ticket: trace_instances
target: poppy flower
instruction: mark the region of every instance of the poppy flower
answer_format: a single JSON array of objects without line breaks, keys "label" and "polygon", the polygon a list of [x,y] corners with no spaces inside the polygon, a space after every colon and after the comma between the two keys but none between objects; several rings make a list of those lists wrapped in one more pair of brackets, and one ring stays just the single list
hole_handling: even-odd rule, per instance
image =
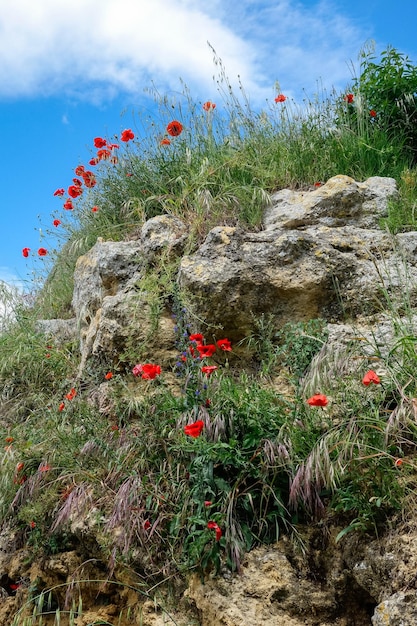
[{"label": "poppy flower", "polygon": [[208,507],[212,505],[212,501],[210,501],[206,500],[205,502],[204,500],[204,506],[207,507]]},{"label": "poppy flower", "polygon": [[369,383],[380,384],[380,379],[376,373],[372,370],[369,370],[364,376],[362,380],[362,383],[366,386],[367,386],[371,384]]},{"label": "poppy flower", "polygon": [[78,185],[70,185],[68,189],[68,195],[72,198],[76,198],[82,194],[83,193],[82,188]]},{"label": "poppy flower", "polygon": [[38,249],[38,255],[41,256],[46,256],[48,254],[47,249],[46,249],[42,247]]},{"label": "poppy flower", "polygon": [[210,357],[214,354],[216,350],[216,346],[213,344],[208,344],[206,345],[197,345],[197,349],[199,353],[201,358],[205,358]]},{"label": "poppy flower", "polygon": [[82,187],[82,181],[78,178],[74,178],[72,179],[75,186]]},{"label": "poppy flower", "polygon": [[61,402],[58,409],[61,413],[65,408],[65,403],[63,402]]},{"label": "poppy flower", "polygon": [[212,101],[206,101],[202,106],[203,110],[206,111],[212,110],[216,108],[216,104],[211,102]]},{"label": "poppy flower", "polygon": [[372,109],[372,110],[369,111],[370,116],[374,118],[377,116],[377,112],[376,111]]},{"label": "poppy flower", "polygon": [[199,437],[204,427],[204,423],[202,420],[198,420],[193,423],[185,426],[184,429],[184,433],[194,438],[195,438]]},{"label": "poppy flower", "polygon": [[171,142],[168,138],[164,138],[160,141],[160,145],[170,145],[171,143]]},{"label": "poppy flower", "polygon": [[21,587],[21,584],[19,583],[10,583],[9,586],[12,591],[15,591]]},{"label": "poppy flower", "polygon": [[282,94],[280,94],[276,96],[274,100],[275,100],[276,103],[285,102],[286,98],[286,96]]},{"label": "poppy flower", "polygon": [[229,341],[226,337],[225,339],[221,339],[216,342],[218,347],[222,350],[225,351],[232,351],[231,344],[230,339]]},{"label": "poppy flower", "polygon": [[201,333],[197,333],[189,336],[189,341],[194,342],[195,342],[198,344],[202,344],[203,340],[204,342],[204,337]]},{"label": "poppy flower", "polygon": [[9,436],[5,438],[5,442],[10,444],[11,443],[14,441],[14,438],[10,436]]},{"label": "poppy flower", "polygon": [[144,525],[143,523],[143,527],[146,531],[147,530],[151,527],[151,524],[149,520],[145,520]]},{"label": "poppy flower", "polygon": [[175,120],[174,120],[167,125],[166,129],[168,134],[173,137],[178,136],[182,133],[183,129],[182,125],[179,121]]},{"label": "poppy flower", "polygon": [[33,529],[36,527],[36,523],[32,520],[29,524],[30,528]]},{"label": "poppy flower", "polygon": [[106,149],[101,149],[97,151],[97,158],[99,161],[108,159],[109,157],[110,159],[111,154],[110,150]]},{"label": "poppy flower", "polygon": [[99,208],[97,206],[93,206],[91,210],[95,213],[96,212],[98,212]]},{"label": "poppy flower", "polygon": [[61,188],[55,191],[53,195],[56,196],[63,196],[65,192],[65,189]]},{"label": "poppy flower", "polygon": [[109,144],[107,145],[108,149],[112,150],[115,149],[119,149],[120,146],[117,144]]},{"label": "poppy flower", "polygon": [[94,146],[97,148],[102,148],[107,145],[107,141],[104,139],[100,137],[96,137],[95,139],[94,137]]},{"label": "poppy flower", "polygon": [[351,93],[349,93],[345,95],[344,99],[348,104],[352,104],[354,100],[354,95]]},{"label": "poppy flower", "polygon": [[66,199],[68,200],[64,203],[63,208],[66,210],[73,210],[73,204],[71,199]]},{"label": "poppy flower", "polygon": [[219,541],[222,536],[222,532],[220,528],[217,523],[213,521],[209,521],[207,524],[207,528],[211,530],[215,530],[216,540],[217,541]]},{"label": "poppy flower", "polygon": [[77,392],[75,388],[71,388],[70,392],[64,396],[70,401],[74,399],[74,398],[77,394]]},{"label": "poppy flower", "polygon": [[400,468],[403,464],[403,459],[401,458],[397,458],[395,461],[394,466],[398,468]]},{"label": "poppy flower", "polygon": [[89,165],[94,166],[96,166],[99,162],[100,159],[96,158],[92,158],[89,162]]},{"label": "poppy flower", "polygon": [[53,225],[56,227],[58,227],[61,223],[62,222],[58,219],[56,219],[53,221]]},{"label": "poppy flower", "polygon": [[122,132],[120,137],[121,141],[126,142],[127,142],[134,139],[135,136],[131,129],[127,129]]},{"label": "poppy flower", "polygon": [[29,256],[30,248],[28,247],[26,247],[22,249],[22,253],[23,257],[27,258]]},{"label": "poppy flower", "polygon": [[80,165],[75,168],[75,172],[76,176],[82,176],[85,170],[85,167],[82,165]]},{"label": "poppy flower", "polygon": [[82,175],[84,183],[87,188],[91,188],[95,186],[97,181],[95,176],[93,172],[89,171],[85,171]]},{"label": "poppy flower", "polygon": [[326,396],[322,394],[315,394],[307,400],[307,403],[311,406],[320,406],[324,407],[328,404],[328,400]]},{"label": "poppy flower", "polygon": [[16,466],[16,472],[18,473],[22,471],[24,467],[24,463],[23,462],[19,462]]},{"label": "poppy flower", "polygon": [[138,364],[133,368],[132,372],[135,377],[141,375],[142,379],[150,380],[161,374],[161,368],[159,365],[151,364]]},{"label": "poppy flower", "polygon": [[39,471],[42,472],[46,472],[50,470],[51,468],[49,464],[42,464],[41,466],[40,464]]},{"label": "poppy flower", "polygon": [[109,380],[113,377],[113,373],[112,372],[108,372],[105,376],[104,378],[107,380]]},{"label": "poppy flower", "polygon": [[314,187],[316,187],[317,188],[322,186],[323,184],[322,182],[318,181],[314,183]]},{"label": "poppy flower", "polygon": [[201,369],[201,370],[208,378],[216,369],[217,371],[218,367],[213,365],[211,366],[203,366]]}]

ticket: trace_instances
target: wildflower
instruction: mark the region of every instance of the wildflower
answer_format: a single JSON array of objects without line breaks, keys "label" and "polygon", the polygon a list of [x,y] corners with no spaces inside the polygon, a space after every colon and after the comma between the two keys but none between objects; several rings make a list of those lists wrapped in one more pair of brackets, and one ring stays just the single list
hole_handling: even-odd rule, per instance
[{"label": "wildflower", "polygon": [[19,462],[16,466],[16,472],[18,473],[22,471],[24,467],[24,463],[23,462]]},{"label": "wildflower", "polygon": [[307,403],[311,406],[325,406],[328,404],[328,400],[326,396],[322,394],[315,394],[307,400]]},{"label": "wildflower", "polygon": [[211,366],[203,366],[201,369],[201,370],[208,378],[216,369],[217,371],[218,367],[213,365]]},{"label": "wildflower", "polygon": [[21,583],[11,583],[10,582],[9,587],[12,591],[15,591],[21,587]]},{"label": "wildflower", "polygon": [[282,94],[280,94],[275,97],[275,101],[276,103],[285,102],[286,98],[286,96]]},{"label": "wildflower", "polygon": [[113,431],[118,431],[119,429],[118,425],[117,424],[113,424],[112,426],[111,424],[110,430]]},{"label": "wildflower", "polygon": [[95,139],[94,137],[94,146],[97,148],[102,148],[106,146],[107,145],[107,141],[104,139],[100,137],[96,137]]},{"label": "wildflower", "polygon": [[195,438],[199,437],[204,427],[204,423],[202,420],[198,420],[193,423],[185,426],[184,429],[184,433],[194,438]]},{"label": "wildflower", "polygon": [[372,370],[369,370],[364,376],[362,380],[362,383],[366,386],[367,386],[371,384],[369,383],[380,384],[380,379],[376,373]]},{"label": "wildflower", "polygon": [[10,436],[9,436],[5,438],[5,442],[10,444],[11,443],[14,441],[14,438]]},{"label": "wildflower", "polygon": [[394,466],[398,468],[400,468],[403,464],[403,459],[401,458],[397,458],[395,461]]},{"label": "wildflower", "polygon": [[78,178],[73,178],[73,182],[75,186],[80,187],[82,187],[82,181]]},{"label": "wildflower", "polygon": [[132,370],[133,376],[137,376],[141,375],[142,379],[154,379],[161,374],[161,368],[159,365],[151,364],[137,364]]},{"label": "wildflower", "polygon": [[46,356],[44,357],[49,359],[51,356],[51,354],[50,353],[46,353],[45,355]]},{"label": "wildflower", "polygon": [[46,256],[48,253],[46,249],[42,247],[38,249],[38,255],[41,256]]},{"label": "wildflower", "polygon": [[377,116],[377,112],[373,109],[369,111],[370,116],[374,118]]},{"label": "wildflower", "polygon": [[168,138],[164,138],[160,141],[160,145],[170,145],[171,143],[171,142]]},{"label": "wildflower", "polygon": [[201,358],[211,357],[215,352],[217,347],[213,344],[208,344],[206,345],[197,345],[197,349],[199,353]]},{"label": "wildflower", "polygon": [[107,145],[108,149],[112,150],[115,149],[119,149],[120,146],[117,144],[109,144]]},{"label": "wildflower", "polygon": [[99,162],[100,159],[96,158],[92,158],[89,162],[89,165],[94,166],[96,166]]},{"label": "wildflower", "polygon": [[91,209],[93,213],[98,212],[99,208],[97,206],[93,206],[92,209]]},{"label": "wildflower", "polygon": [[62,188],[60,188],[55,191],[53,195],[56,196],[63,196],[65,192],[66,191]]},{"label": "wildflower", "polygon": [[68,195],[72,197],[70,198],[76,198],[82,194],[82,190],[80,186],[76,185],[70,185],[68,189]]},{"label": "wildflower", "polygon": [[212,501],[206,500],[204,502],[204,506],[207,507],[208,507],[212,505]]},{"label": "wildflower", "polygon": [[131,129],[127,129],[122,132],[120,137],[121,141],[126,142],[127,142],[134,139],[135,136]]},{"label": "wildflower", "polygon": [[221,339],[216,342],[218,347],[222,350],[225,351],[232,351],[231,344],[230,340],[226,339]]},{"label": "wildflower", "polygon": [[215,530],[216,541],[219,541],[222,536],[222,532],[220,528],[217,523],[213,521],[209,521],[207,524],[207,528],[208,528],[211,530]]},{"label": "wildflower", "polygon": [[63,402],[61,402],[58,409],[61,413],[65,408],[65,403]]},{"label": "wildflower", "polygon": [[82,165],[80,165],[75,168],[75,174],[78,176],[82,176],[85,170],[85,167]]},{"label": "wildflower", "polygon": [[66,199],[68,200],[64,203],[63,208],[66,210],[73,210],[73,204],[71,199]]},{"label": "wildflower", "polygon": [[36,524],[33,520],[29,522],[29,525],[31,529],[34,529],[36,526]]},{"label": "wildflower", "polygon": [[149,520],[145,520],[144,525],[143,523],[143,527],[146,531],[147,530],[151,527],[151,524]]},{"label": "wildflower", "polygon": [[56,219],[53,221],[53,225],[56,227],[58,227],[61,223],[62,222],[58,219]]},{"label": "wildflower", "polygon": [[168,124],[166,129],[168,134],[173,137],[178,136],[182,133],[183,129],[183,128],[182,124],[178,121],[174,120]]},{"label": "wildflower", "polygon": [[314,183],[314,187],[316,187],[317,188],[322,186],[323,184],[322,182],[318,181]]},{"label": "wildflower", "polygon": [[208,397],[205,402],[205,407],[208,408],[211,406],[211,401]]},{"label": "wildflower", "polygon": [[107,380],[110,380],[113,376],[113,374],[110,370],[105,376],[104,378]]},{"label": "wildflower", "polygon": [[198,344],[202,344],[204,340],[204,336],[200,333],[196,333],[189,336],[189,341],[194,342],[195,342]]},{"label": "wildflower", "polygon": [[111,155],[111,154],[110,150],[106,149],[101,149],[97,151],[97,157],[98,161],[104,160],[108,159]]},{"label": "wildflower", "polygon": [[50,470],[51,468],[49,464],[41,464],[39,468],[39,472],[46,472]]},{"label": "wildflower", "polygon": [[86,170],[82,175],[84,183],[87,188],[91,188],[95,186],[97,181],[95,176],[93,172]]},{"label": "wildflower", "polygon": [[71,388],[70,392],[64,396],[70,401],[74,399],[74,398],[77,394],[77,392],[75,388]]},{"label": "wildflower", "polygon": [[26,247],[22,249],[22,253],[23,257],[27,258],[29,256],[30,248],[28,247]]},{"label": "wildflower", "polygon": [[216,104],[211,102],[212,101],[206,101],[202,106],[202,107],[204,111],[208,111],[212,110],[216,108]]},{"label": "wildflower", "polygon": [[345,95],[344,99],[348,104],[352,104],[354,100],[354,95],[351,93],[349,93]]}]

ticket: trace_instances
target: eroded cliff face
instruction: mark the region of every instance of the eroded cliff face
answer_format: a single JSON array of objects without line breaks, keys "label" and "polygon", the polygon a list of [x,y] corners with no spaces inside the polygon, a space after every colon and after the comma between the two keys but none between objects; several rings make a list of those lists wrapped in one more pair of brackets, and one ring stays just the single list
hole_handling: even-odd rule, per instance
[{"label": "eroded cliff face", "polygon": [[[167,371],[177,357],[170,303],[158,298],[158,321],[154,320],[155,302],[148,283],[144,280],[146,268],[164,258],[176,264],[178,285],[187,295],[192,316],[238,342],[253,330],[255,316],[268,315],[279,329],[286,322],[321,317],[328,321],[329,337],[320,357],[324,359],[344,350],[353,335],[370,336],[380,342],[381,350],[389,349],[393,329],[387,316],[370,317],[380,308],[377,286],[382,276],[385,289],[393,302],[402,298],[401,284],[406,271],[410,302],[414,302],[417,279],[417,233],[412,232],[392,237],[379,227],[379,220],[386,215],[388,200],[396,195],[395,180],[374,178],[361,183],[338,175],[316,190],[306,192],[282,191],[274,195],[259,233],[223,226],[211,230],[203,244],[192,254],[185,255],[188,228],[178,220],[162,215],[146,222],[137,240],[121,242],[100,241],[76,263],[72,320],[43,320],[38,327],[58,344],[72,338],[79,343],[80,357],[79,379],[94,360],[117,361],[132,343],[145,346]],[[162,587],[160,602],[151,600],[139,574],[127,568],[116,567],[110,577],[95,542],[96,526],[74,512],[71,522],[77,542],[69,551],[32,563],[25,538],[3,530],[0,547],[0,585],[5,590],[0,601],[0,626],[8,626],[18,610],[31,614],[34,605],[25,601],[45,589],[52,589],[53,606],[70,606],[82,591],[83,612],[74,618],[75,625],[107,624],[155,626],[172,623],[181,626],[314,626],[417,625],[416,593],[417,555],[417,529],[403,526],[399,518],[378,538],[351,533],[336,541],[340,528],[329,518],[307,528],[298,527],[292,538],[284,537],[277,544],[260,547],[247,554],[239,575],[224,571],[216,578],[211,575],[186,577],[172,590]],[[112,411],[104,388],[98,388],[91,398],[104,413]],[[346,311],[355,321],[355,328],[345,322]],[[305,385],[314,384],[306,376]],[[343,367],[350,367],[347,356]]]}]

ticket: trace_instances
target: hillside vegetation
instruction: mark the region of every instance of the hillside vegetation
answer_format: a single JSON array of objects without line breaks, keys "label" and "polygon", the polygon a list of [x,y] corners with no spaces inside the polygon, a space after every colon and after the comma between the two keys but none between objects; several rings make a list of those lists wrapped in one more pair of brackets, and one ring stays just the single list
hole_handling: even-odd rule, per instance
[{"label": "hillside vegetation", "polygon": [[[176,261],[162,259],[146,276],[148,290],[152,290],[157,333],[158,302],[169,303],[176,325],[178,356],[169,373],[177,379],[175,387],[145,346],[131,346],[118,362],[93,362],[78,379],[79,347],[72,342],[59,346],[47,343],[35,324],[40,319],[71,318],[73,274],[77,258],[91,248],[98,238],[116,241],[135,238],[147,219],[165,213],[179,217],[191,227],[187,253],[196,249],[210,229],[218,225],[236,225],[256,231],[272,192],[284,188],[314,188],[338,173],[361,181],[371,176],[395,177],[400,192],[382,226],[393,233],[416,229],[417,169],[417,69],[406,56],[389,47],[379,58],[364,50],[359,74],[343,93],[319,94],[299,105],[278,91],[262,111],[254,111],[242,87],[236,96],[218,59],[217,102],[195,102],[187,89],[173,99],[154,93],[159,113],[154,119],[137,117],[137,127],[128,128],[118,137],[94,137],[90,164],[75,164],[68,189],[57,189],[57,213],[51,217],[51,230],[61,233],[63,244],[58,250],[39,249],[45,279],[30,307],[14,302],[14,318],[0,337],[0,435],[4,443],[0,481],[0,514],[4,530],[15,537],[16,547],[28,545],[33,559],[77,548],[80,538],[71,531],[70,518],[76,513],[88,529],[89,544],[84,551],[103,563],[104,579],[122,565],[139,572],[144,595],[162,581],[196,571],[239,570],[243,554],[258,544],[273,542],[285,532],[297,540],[299,524],[312,522],[324,514],[341,522],[340,540],[350,531],[376,532],[397,514],[408,516],[417,432],[414,400],[417,396],[415,337],[388,299],[384,310],[394,319],[398,342],[387,355],[375,353],[376,369],[365,372],[358,357],[358,371],[338,381],[316,375],[320,393],[306,397],[302,381],[326,340],[326,321],[318,319],[287,325],[277,331],[269,319],[257,319],[257,330],[243,342],[248,354],[246,361],[225,336],[212,345],[210,329],[191,318],[176,279]],[[111,405],[111,417],[90,399],[99,390]],[[288,390],[282,395],[270,382],[279,374]],[[401,317],[411,319],[413,312],[405,297]],[[386,422],[396,406],[395,422]],[[17,614],[14,626],[24,623]]]}]

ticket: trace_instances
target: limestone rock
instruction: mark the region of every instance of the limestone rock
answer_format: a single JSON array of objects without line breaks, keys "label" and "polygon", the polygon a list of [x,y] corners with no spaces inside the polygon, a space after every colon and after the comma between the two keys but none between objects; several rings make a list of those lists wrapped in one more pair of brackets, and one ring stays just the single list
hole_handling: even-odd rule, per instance
[{"label": "limestone rock", "polygon": [[170,254],[180,255],[187,240],[188,230],[182,221],[178,218],[172,215],[160,215],[146,221],[141,230],[141,241],[144,253],[149,261],[157,254],[165,250]]},{"label": "limestone rock", "polygon": [[372,618],[372,626],[415,626],[417,623],[417,593],[414,589],[406,592],[399,592],[394,594],[382,602],[376,607],[375,612]]}]

